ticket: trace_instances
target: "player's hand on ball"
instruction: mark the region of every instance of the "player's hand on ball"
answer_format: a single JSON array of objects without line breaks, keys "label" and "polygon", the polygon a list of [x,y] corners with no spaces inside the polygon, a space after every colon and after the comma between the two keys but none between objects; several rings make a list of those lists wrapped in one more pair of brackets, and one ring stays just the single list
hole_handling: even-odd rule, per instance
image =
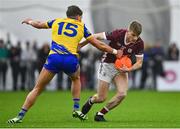
[{"label": "player's hand on ball", "polygon": [[125,66],[124,66],[120,68],[117,68],[120,72],[125,73],[126,72],[130,72],[131,70],[132,69]]},{"label": "player's hand on ball", "polygon": [[119,59],[121,58],[123,54],[123,50],[122,49],[118,49],[120,50],[117,50],[117,53],[116,58],[120,58]]},{"label": "player's hand on ball", "polygon": [[31,24],[29,23],[33,20],[30,18],[28,18],[24,20],[23,19],[22,24],[26,23],[27,24]]},{"label": "player's hand on ball", "polygon": [[127,56],[122,56],[121,58],[117,58],[114,64],[115,65],[115,69],[116,68],[121,72],[128,72],[132,71],[132,63],[131,59]]}]

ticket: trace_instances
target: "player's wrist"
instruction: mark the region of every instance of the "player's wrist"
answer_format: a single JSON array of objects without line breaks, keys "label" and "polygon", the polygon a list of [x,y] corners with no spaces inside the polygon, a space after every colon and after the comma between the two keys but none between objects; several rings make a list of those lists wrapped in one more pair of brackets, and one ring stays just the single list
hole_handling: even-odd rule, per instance
[{"label": "player's wrist", "polygon": [[117,55],[118,51],[115,49],[113,49],[112,52],[112,54]]}]

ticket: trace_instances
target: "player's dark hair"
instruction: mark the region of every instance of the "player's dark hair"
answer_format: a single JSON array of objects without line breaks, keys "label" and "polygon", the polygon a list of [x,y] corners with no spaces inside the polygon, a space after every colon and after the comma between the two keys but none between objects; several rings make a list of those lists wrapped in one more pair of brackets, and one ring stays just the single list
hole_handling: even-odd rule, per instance
[{"label": "player's dark hair", "polygon": [[69,6],[66,12],[67,17],[71,18],[75,18],[75,16],[79,16],[77,15],[82,16],[83,12],[82,11],[78,6],[74,5],[70,6]]},{"label": "player's dark hair", "polygon": [[135,21],[134,21],[130,24],[129,29],[129,30],[133,31],[138,37],[141,33],[142,31],[142,26],[139,22]]}]

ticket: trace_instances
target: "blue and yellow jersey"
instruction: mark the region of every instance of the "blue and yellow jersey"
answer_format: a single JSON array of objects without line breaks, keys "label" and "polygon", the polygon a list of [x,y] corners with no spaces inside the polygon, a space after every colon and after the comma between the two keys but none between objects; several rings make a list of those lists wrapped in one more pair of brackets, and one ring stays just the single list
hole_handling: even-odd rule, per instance
[{"label": "blue and yellow jersey", "polygon": [[48,21],[46,25],[47,25],[47,27],[52,29],[52,43],[51,50],[49,54],[51,54],[57,52],[61,54],[73,54],[78,55],[77,52],[77,48],[79,43],[83,37],[87,39],[91,37],[91,33],[88,30],[83,22],[79,22],[78,20],[67,18],[56,18],[58,19]]}]

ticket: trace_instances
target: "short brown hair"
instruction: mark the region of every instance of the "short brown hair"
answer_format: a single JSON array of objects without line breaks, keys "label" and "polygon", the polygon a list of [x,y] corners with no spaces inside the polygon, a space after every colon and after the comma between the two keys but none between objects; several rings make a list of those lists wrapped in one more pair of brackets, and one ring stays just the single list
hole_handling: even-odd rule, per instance
[{"label": "short brown hair", "polygon": [[131,22],[131,23],[129,27],[129,30],[133,31],[138,37],[141,33],[142,31],[142,26],[139,22],[135,21]]},{"label": "short brown hair", "polygon": [[78,6],[74,5],[70,6],[69,6],[66,12],[67,17],[71,18],[72,17],[79,16],[77,15],[82,16],[83,12],[82,11]]}]

